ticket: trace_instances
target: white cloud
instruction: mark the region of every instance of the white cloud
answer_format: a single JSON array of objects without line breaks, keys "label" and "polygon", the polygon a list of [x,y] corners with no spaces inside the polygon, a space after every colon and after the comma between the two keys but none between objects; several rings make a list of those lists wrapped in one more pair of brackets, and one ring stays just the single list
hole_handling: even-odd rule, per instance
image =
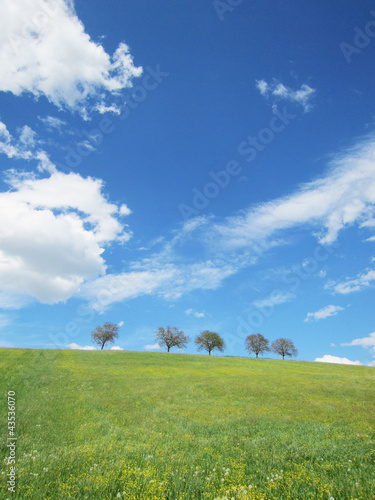
[{"label": "white cloud", "polygon": [[339,306],[329,305],[324,308],[323,308],[316,312],[312,313],[308,313],[307,316],[304,321],[305,322],[313,321],[317,321],[321,319],[325,319],[329,317],[337,315],[340,311],[344,310],[344,308]]},{"label": "white cloud", "polygon": [[326,285],[326,289],[333,289],[337,293],[346,294],[362,290],[372,285],[375,279],[375,270],[371,269],[367,269],[364,273],[358,274],[356,278],[352,279],[348,278],[344,281],[340,283],[330,282]]},{"label": "white cloud", "polygon": [[81,296],[89,300],[93,308],[99,311],[105,310],[109,305],[143,295],[155,294],[166,299],[176,299],[187,293],[199,289],[213,290],[218,288],[225,278],[236,272],[236,268],[228,264],[220,266],[210,261],[187,265],[177,265],[165,258],[164,262],[160,256],[131,264],[136,270],[116,275],[109,274],[87,283],[81,287]]},{"label": "white cloud", "polygon": [[323,278],[325,278],[327,274],[327,271],[323,270],[321,270],[320,272],[319,270],[318,277]]},{"label": "white cloud", "polygon": [[50,160],[46,152],[39,148],[40,141],[37,139],[35,131],[26,125],[19,129],[19,136],[18,138],[11,135],[4,123],[0,121],[0,153],[6,154],[8,158],[12,159],[35,160],[38,162],[37,169],[40,172],[46,171],[51,173],[56,172],[56,168]]},{"label": "white cloud", "polygon": [[14,138],[10,133],[4,123],[0,121],[0,153],[4,154],[9,158],[22,159],[29,160],[35,157],[34,149],[36,144],[35,133],[30,127],[26,126],[20,129],[18,138]]},{"label": "white cloud", "polygon": [[118,324],[119,327],[122,327],[124,325],[124,321],[120,321]]},{"label": "white cloud", "polygon": [[368,336],[369,337],[360,338],[356,339],[349,343],[344,343],[340,345],[344,346],[360,346],[366,349],[370,350],[370,351],[374,356],[375,354],[375,331]]},{"label": "white cloud", "polygon": [[70,343],[72,344],[67,345],[67,347],[73,350],[96,350],[96,348],[92,346],[81,346],[75,343]]},{"label": "white cloud", "polygon": [[[322,245],[333,243],[341,230],[356,223],[359,225],[370,217],[375,203],[375,138],[369,138],[332,161],[328,173],[321,179],[305,184],[291,195],[254,206],[237,216],[225,218],[223,222],[214,222],[214,217],[200,217],[185,222],[180,231],[176,231],[170,240],[157,241],[163,244],[161,250],[150,257],[130,264],[130,271],[115,275],[104,276],[81,287],[81,295],[91,302],[92,307],[101,311],[113,303],[147,294],[153,294],[168,299],[175,299],[184,294],[200,289],[217,289],[225,279],[237,273],[241,268],[254,264],[262,253],[273,247],[286,243],[287,231],[296,227],[310,227]],[[200,253],[207,251],[211,258],[201,262],[192,263],[181,258],[186,244],[191,247],[192,243],[204,246],[199,248]],[[293,299],[291,295],[280,292],[280,295],[265,299],[267,303],[257,302],[258,307],[277,304]]]},{"label": "white cloud", "polygon": [[312,88],[307,84],[303,84],[298,90],[294,90],[275,80],[274,79],[272,83],[268,83],[264,80],[256,80],[256,86],[262,96],[267,97],[271,96],[276,99],[285,100],[299,104],[303,107],[304,111],[307,112],[312,109],[311,100],[314,95],[316,90]]},{"label": "white cloud", "polygon": [[118,351],[123,351],[124,349],[118,346],[114,346],[109,350]]},{"label": "white cloud", "polygon": [[109,274],[86,284],[82,288],[82,296],[90,301],[93,308],[99,311],[104,311],[110,304],[134,298],[143,295],[148,295],[156,292],[167,283],[171,281],[175,273],[173,269],[159,269],[161,270],[123,273],[116,275]]},{"label": "white cloud", "polygon": [[185,312],[186,315],[192,315],[196,317],[197,318],[201,318],[205,317],[205,313],[203,312],[197,312],[190,308],[191,309],[187,309]]},{"label": "white cloud", "polygon": [[369,362],[367,366],[371,367],[375,367],[375,360],[373,361],[371,361],[370,364]]},{"label": "white cloud", "polygon": [[342,358],[335,356],[328,355],[324,355],[323,357],[315,359],[315,362],[331,363],[335,364],[354,365],[361,365],[363,364],[359,361],[352,361],[347,358]]},{"label": "white cloud", "polygon": [[321,244],[331,244],[336,240],[340,231],[356,223],[360,223],[368,218],[375,205],[375,140],[373,136],[362,143],[336,158],[330,165],[330,169],[327,175],[320,179],[303,185],[294,193],[288,196],[254,206],[239,215],[227,218],[224,222],[214,224],[210,230],[206,230],[207,238],[207,244],[212,245],[215,241],[215,247],[224,250],[237,250],[250,247],[257,252],[262,252],[273,246],[280,244],[280,237],[281,231],[308,225],[313,229]]},{"label": "white cloud", "polygon": [[80,111],[85,117],[93,109],[108,106],[109,112],[113,103],[107,101],[109,97],[130,86],[133,78],[140,76],[142,69],[134,66],[132,57],[126,44],[120,43],[112,57],[104,50],[103,46],[91,40],[74,10],[73,1],[69,0],[2,0],[0,10],[0,66],[2,70],[0,74],[0,91],[11,92],[16,95],[31,94],[36,97],[44,96],[57,107]]},{"label": "white cloud", "polygon": [[95,107],[95,110],[99,112],[100,114],[111,113],[119,115],[121,114],[121,109],[117,106],[116,105],[106,106],[102,103]]},{"label": "white cloud", "polygon": [[156,343],[157,344],[151,344],[153,345],[148,344],[144,346],[144,348],[146,351],[150,351],[157,350],[161,349],[160,345]]},{"label": "white cloud", "polygon": [[46,116],[48,117],[38,117],[41,122],[45,125],[46,125],[47,129],[51,131],[55,129],[60,131],[63,127],[67,125],[67,122],[56,117],[50,116]]},{"label": "white cloud", "polygon": [[288,292],[275,291],[268,297],[264,299],[257,300],[253,302],[253,305],[258,308],[261,309],[265,307],[270,307],[275,305],[279,305],[290,301],[296,297],[294,293]]},{"label": "white cloud", "polygon": [[113,241],[126,241],[130,237],[118,220],[119,210],[117,206],[109,203],[102,193],[103,184],[101,180],[82,177],[78,174],[72,173],[68,175],[60,172],[55,172],[47,178],[37,178],[33,175],[18,175],[13,170],[7,178],[12,190],[0,193],[0,232],[2,236],[0,244],[0,299],[11,304],[26,296],[34,298],[44,303],[56,303],[70,298],[85,280],[93,279],[105,273],[106,268],[102,255],[105,245]]}]

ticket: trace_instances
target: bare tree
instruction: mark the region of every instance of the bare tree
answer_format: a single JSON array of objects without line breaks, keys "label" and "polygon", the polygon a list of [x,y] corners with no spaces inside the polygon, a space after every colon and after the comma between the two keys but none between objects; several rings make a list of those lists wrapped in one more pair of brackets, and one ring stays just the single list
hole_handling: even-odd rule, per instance
[{"label": "bare tree", "polygon": [[199,351],[203,349],[208,351],[209,356],[214,349],[220,350],[218,351],[223,352],[225,348],[225,344],[223,340],[218,333],[213,332],[205,330],[195,339],[195,343],[198,347]]},{"label": "bare tree", "polygon": [[297,356],[298,354],[298,350],[296,349],[292,340],[283,338],[279,338],[272,343],[271,347],[271,351],[279,355],[285,360],[285,356],[291,357],[293,356]]},{"label": "bare tree", "polygon": [[189,341],[190,341],[189,337],[184,335],[183,331],[179,331],[177,327],[169,327],[169,326],[165,329],[161,327],[157,330],[155,337],[155,341],[161,346],[167,348],[167,352],[169,353],[172,347],[177,347],[180,349],[184,349]]},{"label": "bare tree", "polygon": [[102,326],[97,326],[93,332],[91,333],[92,341],[100,346],[103,351],[104,345],[108,342],[113,344],[118,337],[118,325],[111,323],[107,322]]},{"label": "bare tree", "polygon": [[262,354],[270,350],[269,345],[269,340],[266,339],[262,334],[258,333],[257,334],[253,334],[246,337],[245,344],[245,348],[250,352],[256,353],[255,354],[257,359],[259,354]]}]

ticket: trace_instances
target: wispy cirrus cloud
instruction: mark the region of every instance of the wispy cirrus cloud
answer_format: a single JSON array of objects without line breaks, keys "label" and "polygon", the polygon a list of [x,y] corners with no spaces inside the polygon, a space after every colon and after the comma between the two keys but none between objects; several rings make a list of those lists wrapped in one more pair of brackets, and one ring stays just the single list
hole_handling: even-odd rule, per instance
[{"label": "wispy cirrus cloud", "polygon": [[[342,230],[355,224],[361,225],[372,216],[375,203],[375,137],[369,137],[353,148],[339,155],[330,163],[328,173],[320,179],[303,185],[290,195],[251,207],[240,214],[220,221],[213,217],[200,217],[187,221],[170,239],[162,238],[160,251],[147,258],[131,263],[129,271],[101,277],[83,286],[80,293],[92,303],[94,308],[108,307],[111,303],[118,302],[146,294],[159,296],[169,299],[175,299],[194,290],[205,289],[216,289],[229,277],[235,274],[241,269],[257,262],[262,254],[280,245],[288,244],[289,231],[298,228],[309,229],[322,245],[333,244]],[[282,303],[294,297],[282,294],[278,297],[264,298],[266,305]],[[191,245],[196,245],[203,260],[197,262],[189,262]],[[107,299],[100,300],[96,298],[106,295]],[[256,306],[263,306],[260,300]],[[370,227],[363,230],[374,230]]]},{"label": "wispy cirrus cloud", "polygon": [[95,108],[101,113],[106,106],[105,111],[115,111],[111,97],[118,94],[121,90],[132,86],[132,80],[142,74],[142,68],[134,66],[132,57],[126,44],[121,42],[111,57],[100,43],[92,41],[86,32],[82,23],[75,13],[73,0],[17,0],[3,0],[0,9],[0,65],[2,69],[0,76],[0,91],[13,93],[15,95],[30,94],[37,98],[43,96],[60,109],[80,112],[86,119]]},{"label": "wispy cirrus cloud", "polygon": [[283,100],[295,103],[301,105],[306,113],[312,109],[311,101],[316,91],[308,85],[304,83],[298,90],[294,90],[275,79],[270,83],[269,83],[262,79],[256,81],[256,87],[259,91],[261,95],[267,98],[272,98],[275,100]]},{"label": "wispy cirrus cloud", "polygon": [[229,217],[222,222],[216,222],[206,232],[209,245],[221,248],[226,251],[250,248],[256,252],[261,253],[270,248],[284,243],[289,230],[299,227],[310,228],[321,244],[332,244],[342,230],[355,224],[360,225],[372,216],[375,204],[375,137],[371,136],[351,149],[338,155],[329,164],[328,173],[320,179],[304,184],[292,194],[264,203],[259,204],[242,211],[240,215]]},{"label": "wispy cirrus cloud", "polygon": [[306,318],[305,318],[304,322],[315,321],[316,321],[337,315],[339,312],[344,310],[344,308],[340,306],[329,305],[313,313],[308,313]]},{"label": "wispy cirrus cloud", "polygon": [[51,116],[46,116],[48,117],[38,117],[41,122],[46,126],[47,130],[51,131],[56,130],[61,131],[61,129],[67,125],[67,122],[59,118]]},{"label": "wispy cirrus cloud", "polygon": [[275,294],[275,292],[263,299],[256,300],[252,303],[255,307],[260,309],[276,305],[280,305],[289,301],[293,300],[296,296],[294,293],[277,291]]},{"label": "wispy cirrus cloud", "polygon": [[189,264],[181,264],[169,261],[160,262],[160,258],[155,259],[132,263],[136,270],[117,274],[109,274],[92,281],[88,282],[81,287],[80,295],[91,303],[91,307],[99,311],[107,309],[111,304],[127,300],[144,295],[156,295],[168,300],[175,300],[186,294],[196,290],[216,290],[227,277],[237,272],[237,268],[231,262],[223,265],[209,261],[200,262]]}]

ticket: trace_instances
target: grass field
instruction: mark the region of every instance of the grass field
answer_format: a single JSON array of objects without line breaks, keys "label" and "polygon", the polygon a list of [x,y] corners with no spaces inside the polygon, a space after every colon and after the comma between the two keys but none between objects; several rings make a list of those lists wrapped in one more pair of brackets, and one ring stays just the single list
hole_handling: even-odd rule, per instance
[{"label": "grass field", "polygon": [[[375,500],[375,431],[375,368],[301,362],[134,352],[43,351],[0,349],[0,382],[1,452],[5,460],[1,465],[0,499],[135,499],[280,499]],[[16,493],[8,492],[7,485],[8,391],[16,391]]]}]

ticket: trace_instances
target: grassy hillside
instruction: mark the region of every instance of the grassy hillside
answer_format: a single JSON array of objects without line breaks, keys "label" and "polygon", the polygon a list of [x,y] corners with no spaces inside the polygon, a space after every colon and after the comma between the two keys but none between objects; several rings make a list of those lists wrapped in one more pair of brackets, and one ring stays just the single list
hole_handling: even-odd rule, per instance
[{"label": "grassy hillside", "polygon": [[375,368],[300,362],[133,352],[41,351],[0,349],[1,424],[0,433],[1,455],[8,458],[7,391],[16,392],[17,493],[7,492],[6,475],[10,468],[4,461],[1,467],[0,498],[19,499],[159,499],[277,499],[374,500],[375,466]]}]

